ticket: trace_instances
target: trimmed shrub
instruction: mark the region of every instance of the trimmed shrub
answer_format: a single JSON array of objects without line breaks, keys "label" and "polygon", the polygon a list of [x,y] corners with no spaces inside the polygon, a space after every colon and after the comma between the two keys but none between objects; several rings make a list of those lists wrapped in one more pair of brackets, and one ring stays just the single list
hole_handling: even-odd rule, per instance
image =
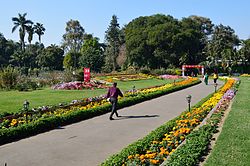
[{"label": "trimmed shrub", "polygon": [[14,89],[16,85],[18,80],[18,76],[20,75],[19,71],[17,69],[10,66],[9,66],[5,68],[3,68],[0,72],[0,88],[7,89],[7,90]]}]

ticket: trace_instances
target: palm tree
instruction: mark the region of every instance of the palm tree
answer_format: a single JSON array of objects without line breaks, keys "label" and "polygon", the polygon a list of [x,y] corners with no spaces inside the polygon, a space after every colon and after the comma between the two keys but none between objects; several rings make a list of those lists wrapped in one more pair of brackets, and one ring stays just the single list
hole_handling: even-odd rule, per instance
[{"label": "palm tree", "polygon": [[42,26],[44,25],[40,23],[36,23],[36,25],[34,25],[35,33],[38,35],[40,44],[41,44],[41,36],[44,35],[45,30],[47,30]]},{"label": "palm tree", "polygon": [[34,29],[35,30],[33,26],[31,25],[27,27],[28,36],[28,40],[31,45],[31,41],[33,40]]},{"label": "palm tree", "polygon": [[25,33],[29,25],[33,24],[34,23],[30,20],[26,20],[26,18],[25,18],[27,14],[27,13],[22,14],[18,13],[18,17],[13,17],[12,20],[14,23],[14,27],[12,29],[12,34],[20,25],[19,31],[19,35],[22,48],[23,51],[25,48],[24,37],[25,39]]}]

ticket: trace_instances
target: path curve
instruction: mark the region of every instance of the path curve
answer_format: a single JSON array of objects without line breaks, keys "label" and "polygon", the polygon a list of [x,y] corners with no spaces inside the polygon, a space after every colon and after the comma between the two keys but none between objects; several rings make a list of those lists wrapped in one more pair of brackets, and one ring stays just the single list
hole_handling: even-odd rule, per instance
[{"label": "path curve", "polygon": [[[0,166],[6,163],[10,166],[57,166],[55,165],[66,166],[70,165],[79,166],[95,166],[101,163],[111,155],[118,152],[131,143],[147,135],[151,131],[162,125],[163,123],[172,119],[177,116],[187,108],[187,103],[185,97],[190,94],[192,97],[192,105],[196,104],[198,101],[214,91],[214,87],[213,84],[205,85],[202,83],[192,87],[147,101],[119,110],[118,112],[122,117],[117,118],[111,122],[108,118],[110,113],[100,116],[67,126],[34,136],[15,142],[0,146]],[[219,82],[220,87],[223,83]]]}]

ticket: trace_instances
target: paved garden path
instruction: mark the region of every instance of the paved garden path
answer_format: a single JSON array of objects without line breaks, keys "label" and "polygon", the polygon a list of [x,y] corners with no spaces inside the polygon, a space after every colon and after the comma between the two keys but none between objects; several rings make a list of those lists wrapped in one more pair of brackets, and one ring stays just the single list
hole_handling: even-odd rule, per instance
[{"label": "paved garden path", "polygon": [[[214,87],[212,84],[207,86],[202,83],[195,86],[176,92],[154,99],[129,107],[119,110],[118,112],[122,117],[112,121],[108,119],[110,113],[93,118],[57,129],[15,142],[1,146],[0,147],[0,166],[4,166],[4,162],[11,166],[91,166],[95,166],[99,164],[112,154],[119,152],[124,147],[148,134],[151,131],[158,127],[165,122],[177,116],[187,108],[187,103],[185,98],[188,94],[192,95],[192,100],[191,104],[193,105],[203,98],[214,91]],[[223,82],[219,82],[220,87]]]}]

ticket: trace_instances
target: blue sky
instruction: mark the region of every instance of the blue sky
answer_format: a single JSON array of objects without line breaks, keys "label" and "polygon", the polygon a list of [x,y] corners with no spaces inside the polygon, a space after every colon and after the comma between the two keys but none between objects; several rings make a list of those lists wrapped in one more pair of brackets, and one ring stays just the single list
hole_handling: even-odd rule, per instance
[{"label": "blue sky", "polygon": [[[210,18],[216,25],[221,23],[224,25],[228,25],[234,29],[239,38],[244,39],[250,38],[250,14],[249,10],[250,0],[209,0],[205,1],[201,0],[127,0],[125,1],[113,0],[46,0],[36,1],[34,0],[6,0],[1,1],[0,20],[0,32],[8,39],[19,41],[18,32],[10,33],[13,26],[12,17],[16,17],[20,13],[27,13],[26,18],[36,22],[42,23],[46,29],[45,33],[42,37],[42,42],[47,46],[51,44],[61,44],[62,36],[65,32],[66,22],[70,20],[70,19],[79,20],[81,24],[87,33],[90,33],[99,38],[102,43],[104,36],[113,14],[117,15],[119,24],[122,26],[130,22],[131,20],[140,16],[147,16],[159,13],[161,14],[170,15],[178,19],[192,15],[204,16]],[[38,37],[33,37],[36,42]]]}]

